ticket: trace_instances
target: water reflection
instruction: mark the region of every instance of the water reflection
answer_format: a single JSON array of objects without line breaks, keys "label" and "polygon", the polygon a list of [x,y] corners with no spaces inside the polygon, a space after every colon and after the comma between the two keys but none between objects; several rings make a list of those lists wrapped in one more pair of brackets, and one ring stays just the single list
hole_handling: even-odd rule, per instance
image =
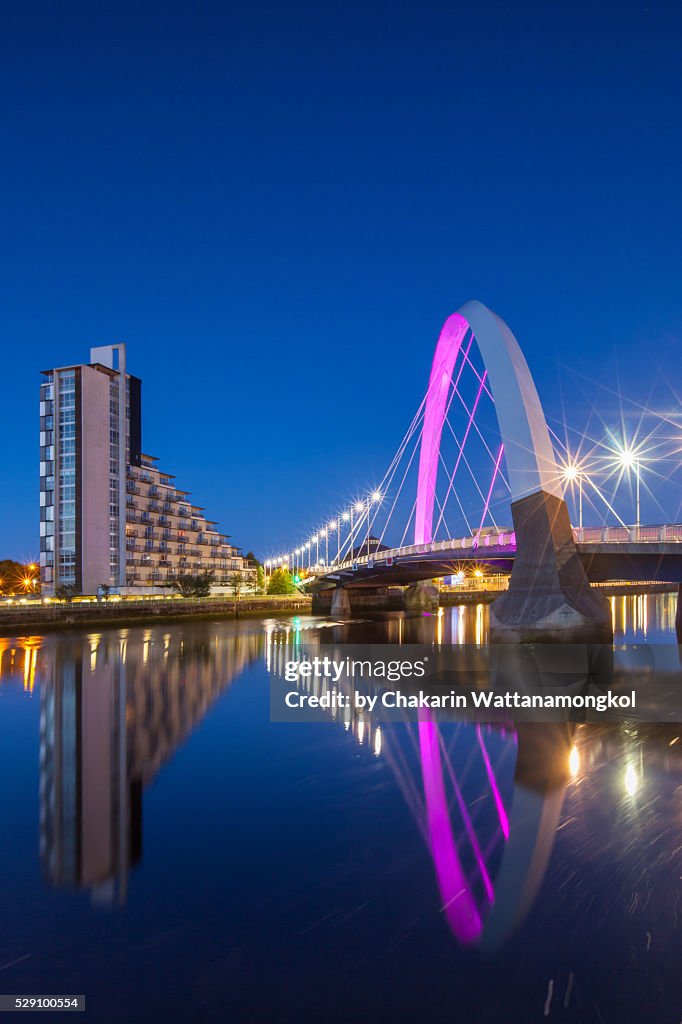
[{"label": "water reflection", "polygon": [[[371,713],[350,702],[340,712],[334,703],[328,713],[363,744],[375,736],[428,848],[446,920],[459,943],[494,951],[523,923],[542,885],[556,838],[568,785],[583,783],[596,761],[622,746],[622,795],[633,800],[643,787],[645,756],[671,771],[670,751],[680,744],[679,724],[595,724],[518,722],[499,726],[438,724],[426,710],[417,723],[373,722]],[[384,641],[472,645],[464,653],[471,677],[499,676],[509,684],[548,672],[553,678],[557,668],[553,656],[545,667],[545,650],[517,649],[478,654],[487,635],[487,607],[482,605],[452,609],[416,619],[390,618],[383,624]],[[679,653],[674,641],[676,596],[612,598],[617,659],[616,680],[631,679],[646,670],[660,669],[679,684]],[[377,622],[327,623],[310,637],[303,628],[270,631],[266,657],[270,672],[282,675],[285,663],[296,657],[309,657],[316,644],[360,643],[377,637]],[[599,647],[587,651],[588,677],[604,688],[614,681],[613,651]],[[651,639],[666,642],[647,650],[643,661],[618,645]],[[296,683],[318,697],[324,690],[324,681],[315,676]],[[355,680],[341,679],[338,691],[355,688]]]},{"label": "water reflection", "polygon": [[143,791],[245,666],[262,654],[262,638],[257,634],[233,635],[227,643],[208,626],[195,626],[190,632],[156,630],[52,637],[41,645],[37,638],[17,641],[4,665],[11,672],[22,666],[31,693],[40,654],[40,850],[45,874],[52,884],[88,888],[95,904],[125,903],[129,871],[141,860]]},{"label": "water reflection", "polygon": [[[357,623],[298,619],[236,628],[219,623],[0,640],[0,680],[17,679],[28,697],[40,703],[40,851],[44,874],[52,885],[88,889],[95,904],[122,905],[127,899],[129,874],[142,858],[144,791],[247,665],[262,659],[272,672],[304,645],[323,642],[432,642],[482,645],[487,637],[487,606],[478,605],[409,620],[400,615]],[[438,725],[425,713],[418,723],[375,722],[369,713],[348,708],[329,716],[372,760],[388,766],[430,857],[434,891],[451,932],[461,944],[489,951],[499,948],[524,921],[538,897],[557,837],[579,801],[594,817],[603,805],[616,808],[656,839],[668,826],[666,805],[648,780],[663,775],[678,777],[682,766],[682,744],[677,726],[504,723],[494,727],[460,723]],[[675,621],[675,596],[662,595],[654,600],[613,598],[616,638],[670,638]],[[615,776],[614,787],[605,791],[602,773],[607,769]]]}]

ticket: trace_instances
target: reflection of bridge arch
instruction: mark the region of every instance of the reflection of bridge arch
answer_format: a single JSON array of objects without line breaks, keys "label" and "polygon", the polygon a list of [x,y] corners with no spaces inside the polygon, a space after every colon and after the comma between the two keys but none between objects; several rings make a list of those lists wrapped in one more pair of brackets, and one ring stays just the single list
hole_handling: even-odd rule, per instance
[{"label": "reflection of bridge arch", "polygon": [[505,844],[501,862],[494,883],[489,878],[487,866],[474,836],[477,865],[486,885],[490,911],[485,916],[479,908],[472,883],[462,865],[453,829],[445,785],[438,726],[427,711],[419,721],[419,746],[426,812],[427,836],[445,914],[456,939],[465,944],[475,943],[490,949],[497,947],[526,915],[542,882],[551,852],[562,806],[567,773],[571,728],[564,723],[517,726],[518,747],[513,798],[508,809],[503,804],[499,786],[479,726],[476,731]]},{"label": "reflection of bridge arch", "polygon": [[415,517],[415,545],[432,541],[432,525],[441,440],[455,363],[467,337],[472,331],[484,362],[494,402],[507,464],[512,503],[541,490],[562,499],[560,479],[542,407],[525,358],[512,332],[502,320],[480,302],[470,301],[447,319],[441,331],[435,351],[426,398],[420,456]]},{"label": "reflection of bridge arch", "polygon": [[[488,949],[500,944],[525,916],[543,879],[552,848],[568,775],[571,729],[566,723],[518,724],[507,730],[495,729],[500,741],[491,742],[484,727],[457,721],[454,742],[465,767],[456,769],[450,760],[444,734],[429,710],[421,712],[415,735],[407,719],[394,732],[391,721],[372,721],[371,713],[355,709],[338,712],[333,705],[326,713],[355,735],[360,744],[367,744],[372,733],[381,740],[368,747],[385,759],[425,839],[430,854],[446,921],[460,943]],[[265,657],[271,675],[283,677],[286,663],[319,653],[320,636],[279,626],[267,632]],[[298,677],[295,686],[319,697],[325,690],[319,679]],[[335,684],[344,695],[362,687],[361,679],[345,674]],[[513,753],[514,761],[502,770],[502,760]],[[476,786],[474,801],[466,797],[471,785]],[[508,783],[513,770],[513,790]],[[461,832],[452,823],[461,823]]]}]

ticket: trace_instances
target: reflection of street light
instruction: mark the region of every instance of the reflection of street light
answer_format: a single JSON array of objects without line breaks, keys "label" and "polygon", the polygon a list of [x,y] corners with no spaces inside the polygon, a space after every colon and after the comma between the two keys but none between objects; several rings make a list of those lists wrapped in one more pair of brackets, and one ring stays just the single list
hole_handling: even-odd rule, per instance
[{"label": "reflection of street light", "polygon": [[574,462],[566,465],[563,470],[563,476],[565,481],[569,483],[577,483],[579,491],[579,528],[582,532],[583,524],[583,488],[582,481],[584,473],[581,466]]},{"label": "reflection of street light", "polygon": [[569,771],[571,776],[575,777],[578,773],[580,765],[580,759],[579,752],[575,744],[571,749],[569,755]]},{"label": "reflection of street light", "polygon": [[640,779],[636,769],[631,763],[626,768],[624,779],[624,784],[626,792],[629,796],[634,796],[640,787]]}]

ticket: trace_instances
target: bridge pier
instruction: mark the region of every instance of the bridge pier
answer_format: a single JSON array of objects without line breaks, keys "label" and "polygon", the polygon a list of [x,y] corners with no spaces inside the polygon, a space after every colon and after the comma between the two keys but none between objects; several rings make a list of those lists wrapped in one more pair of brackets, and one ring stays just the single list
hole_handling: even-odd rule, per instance
[{"label": "bridge pier", "polygon": [[429,581],[421,581],[408,587],[404,593],[404,607],[407,612],[437,611],[439,604],[439,593],[437,588]]},{"label": "bridge pier", "polygon": [[331,615],[340,618],[351,617],[351,606],[350,597],[348,591],[345,587],[336,587],[333,592],[331,606]]},{"label": "bridge pier", "polygon": [[516,537],[516,554],[508,590],[492,603],[490,611],[490,639],[492,643],[547,642],[593,642],[611,643],[613,636],[610,610],[607,600],[591,589],[575,545],[567,506],[564,499],[541,489],[512,503],[511,508]]},{"label": "bridge pier", "polygon": [[678,645],[682,645],[682,584],[678,584],[678,592],[676,613],[675,626]]}]

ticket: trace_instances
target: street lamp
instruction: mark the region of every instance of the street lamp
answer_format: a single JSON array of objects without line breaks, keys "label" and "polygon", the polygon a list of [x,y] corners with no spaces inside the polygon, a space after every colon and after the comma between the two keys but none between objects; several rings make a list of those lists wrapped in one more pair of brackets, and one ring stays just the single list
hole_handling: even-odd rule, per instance
[{"label": "street lamp", "polygon": [[[347,510],[342,513],[340,517],[340,521],[347,522],[351,519],[351,513]],[[339,525],[339,540],[340,542],[341,529],[340,522]],[[350,540],[350,532],[349,534],[349,542]],[[352,525],[351,527],[351,533],[352,531]]]},{"label": "street lamp", "polygon": [[337,532],[337,550],[336,563],[340,562],[340,524],[338,520],[334,519],[328,523],[327,527],[327,531]]},{"label": "street lamp", "polygon": [[636,528],[639,528],[641,524],[640,519],[640,461],[635,451],[630,448],[624,448],[619,454],[619,462],[623,469],[629,470],[634,470],[636,482]]},{"label": "street lamp", "polygon": [[572,462],[565,466],[563,472],[564,480],[569,483],[577,483],[579,491],[579,530],[582,531],[583,527],[583,475],[582,467],[576,463]]},{"label": "street lamp", "polygon": [[323,527],[320,531],[320,536],[324,537],[325,543],[325,568],[328,564],[328,531],[326,527]]},{"label": "street lamp", "polygon": [[370,512],[372,503],[379,503],[382,498],[381,491],[375,490],[370,496],[367,502],[367,521],[366,544],[367,556],[368,562],[370,553],[369,547],[370,539]]},{"label": "street lamp", "polygon": [[352,559],[354,556],[354,520],[353,513],[357,511],[358,515],[364,511],[364,504],[362,501],[358,501],[350,508],[350,529],[351,547],[350,554]]}]

